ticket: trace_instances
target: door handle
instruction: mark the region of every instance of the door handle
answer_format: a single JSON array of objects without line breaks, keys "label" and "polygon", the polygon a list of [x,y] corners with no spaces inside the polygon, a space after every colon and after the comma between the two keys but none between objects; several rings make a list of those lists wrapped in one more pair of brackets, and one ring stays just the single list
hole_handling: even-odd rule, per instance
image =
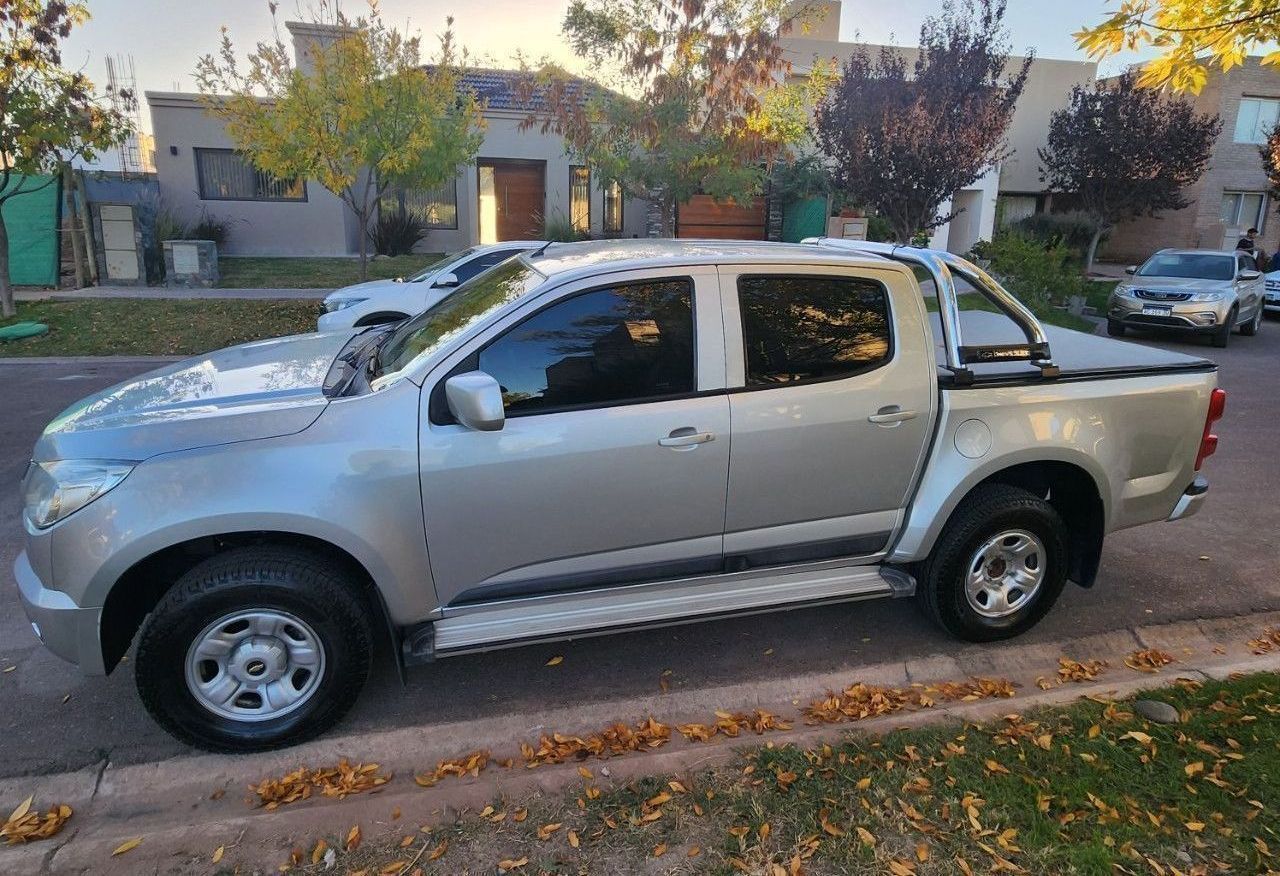
[{"label": "door handle", "polygon": [[658,442],[660,446],[679,449],[692,449],[699,445],[713,441],[715,437],[715,433],[707,431],[701,433],[692,427],[684,427],[673,430],[667,437],[660,438]]},{"label": "door handle", "polygon": [[879,409],[876,414],[868,416],[868,421],[876,425],[893,426],[915,418],[919,414],[913,410],[904,410],[896,405],[889,405]]}]

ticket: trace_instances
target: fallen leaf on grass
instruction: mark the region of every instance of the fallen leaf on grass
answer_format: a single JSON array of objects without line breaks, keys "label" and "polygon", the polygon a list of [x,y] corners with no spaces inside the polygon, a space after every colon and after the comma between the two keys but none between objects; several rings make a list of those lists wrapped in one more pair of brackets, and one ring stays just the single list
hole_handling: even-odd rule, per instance
[{"label": "fallen leaf on grass", "polygon": [[528,857],[522,857],[518,859],[504,859],[498,863],[498,868],[503,874],[512,870],[522,868],[528,864]]},{"label": "fallen leaf on grass", "polygon": [[349,852],[355,850],[360,844],[362,837],[361,829],[359,825],[355,825],[349,831],[344,842],[344,849]]},{"label": "fallen leaf on grass", "polygon": [[1150,648],[1133,652],[1123,660],[1125,665],[1134,670],[1146,673],[1154,673],[1164,666],[1176,661],[1171,654],[1155,648]]},{"label": "fallen leaf on grass", "polygon": [[118,856],[129,852],[138,847],[143,841],[143,837],[136,837],[125,841],[112,851],[111,856]]},{"label": "fallen leaf on grass", "polygon": [[667,852],[668,848],[667,844],[661,843],[654,848],[652,852],[652,857],[656,858],[660,858]]},{"label": "fallen leaf on grass", "polygon": [[324,858],[325,852],[327,849],[327,842],[323,839],[319,839],[313,848],[311,856],[311,864],[318,865]]},{"label": "fallen leaf on grass", "polygon": [[561,828],[562,823],[549,823],[539,827],[537,831],[538,839],[544,841],[550,838],[550,836]]},{"label": "fallen leaf on grass", "polygon": [[216,864],[220,863],[225,853],[225,846],[220,845],[213,854],[211,859],[211,863]]}]

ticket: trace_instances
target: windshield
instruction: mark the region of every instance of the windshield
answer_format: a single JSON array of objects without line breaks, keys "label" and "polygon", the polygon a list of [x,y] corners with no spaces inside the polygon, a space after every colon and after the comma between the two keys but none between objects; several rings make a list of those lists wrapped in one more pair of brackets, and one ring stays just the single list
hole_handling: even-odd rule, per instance
[{"label": "windshield", "polygon": [[1136,276],[1185,278],[1215,280],[1232,280],[1235,275],[1235,258],[1227,255],[1196,253],[1164,253],[1153,256],[1136,272]]},{"label": "windshield", "polygon": [[517,257],[478,275],[460,286],[435,306],[397,326],[380,346],[378,374],[384,375],[398,372],[419,357],[434,352],[454,338],[542,283],[546,278]]},{"label": "windshield", "polygon": [[473,247],[466,249],[446,254],[429,264],[417,273],[409,277],[405,282],[420,282],[426,279],[433,273],[445,265],[455,260],[472,254],[477,251],[480,247]]}]

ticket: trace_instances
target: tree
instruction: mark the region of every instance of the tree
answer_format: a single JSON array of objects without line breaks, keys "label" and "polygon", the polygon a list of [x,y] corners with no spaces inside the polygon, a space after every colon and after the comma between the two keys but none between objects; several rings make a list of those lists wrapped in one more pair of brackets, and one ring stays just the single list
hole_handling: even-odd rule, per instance
[{"label": "tree", "polygon": [[562,135],[570,152],[607,180],[617,181],[626,194],[647,198],[660,206],[662,236],[673,234],[674,206],[699,193],[746,202],[761,192],[771,163],[806,135],[809,105],[825,83],[823,66],[801,81],[786,81],[791,66],[784,60],[778,37],[803,24],[811,14],[806,6],[782,0],[630,0],[572,0],[563,23],[563,33],[575,52],[602,74],[585,82],[550,64],[528,77],[521,91],[539,108],[523,120],[522,129],[539,128]]},{"label": "tree", "polygon": [[[380,198],[390,187],[433,188],[455,177],[459,165],[472,161],[482,141],[481,108],[473,94],[461,86],[464,58],[454,46],[450,18],[432,62],[422,65],[420,37],[403,35],[383,22],[375,2],[370,2],[368,15],[352,18],[321,5],[313,23],[329,26],[333,39],[316,41],[311,47],[309,71],[296,68],[276,26],[274,40],[256,45],[242,70],[225,28],[219,53],[199,58],[196,76],[208,110],[225,121],[233,142],[258,169],[284,179],[314,178],[351,208],[358,223],[361,276],[366,277],[370,222]],[[276,6],[270,6],[274,24]]]},{"label": "tree", "polygon": [[941,17],[927,19],[921,28],[919,53],[908,77],[908,64],[900,49],[884,46],[873,59],[870,49],[860,46],[843,66],[840,77],[817,106],[815,140],[832,161],[835,183],[848,202],[871,208],[888,220],[901,243],[952,220],[957,212],[939,213],[940,206],[1007,156],[1004,136],[1033,60],[1030,56],[1010,67],[1003,23],[1005,0],[967,0],[961,6],[945,6]]},{"label": "tree", "polygon": [[1206,82],[1211,66],[1226,71],[1239,64],[1256,48],[1269,48],[1263,57],[1263,64],[1280,64],[1280,50],[1271,49],[1280,39],[1280,5],[1272,0],[1122,0],[1118,9],[1099,24],[1081,30],[1074,35],[1078,45],[1092,57],[1099,58],[1152,45],[1161,50],[1161,54],[1143,67],[1138,83],[1142,87],[1170,87],[1175,90],[1199,93]]},{"label": "tree", "polygon": [[3,0],[0,4],[0,154],[0,316],[9,317],[16,313],[9,271],[9,242],[2,209],[9,200],[45,188],[57,179],[55,172],[77,157],[90,158],[121,141],[128,133],[128,123],[122,115],[96,103],[93,85],[82,73],[65,70],[61,65],[61,41],[89,17],[83,4],[46,0]]},{"label": "tree", "polygon": [[1041,178],[1052,191],[1070,193],[1078,202],[1078,207],[1094,225],[1085,260],[1085,271],[1091,268],[1099,240],[1118,222],[1165,210],[1179,210],[1189,205],[1181,190],[1198,180],[1207,167],[1214,141],[1221,131],[1221,120],[1215,115],[1197,114],[1189,103],[1137,85],[1134,75],[1128,73],[1111,82],[1099,81],[1091,87],[1075,86],[1067,107],[1051,114],[1046,147],[1039,150]]}]

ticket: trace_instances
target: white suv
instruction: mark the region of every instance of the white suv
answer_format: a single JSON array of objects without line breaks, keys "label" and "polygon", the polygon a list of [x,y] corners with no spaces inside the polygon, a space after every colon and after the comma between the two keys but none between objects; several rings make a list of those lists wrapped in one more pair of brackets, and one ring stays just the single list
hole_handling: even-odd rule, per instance
[{"label": "white suv", "polygon": [[336,290],[323,299],[325,312],[318,320],[318,330],[323,332],[395,322],[424,311],[446,296],[461,283],[519,253],[544,247],[546,241],[508,241],[489,245],[477,246],[446,255],[411,277],[363,282]]}]

